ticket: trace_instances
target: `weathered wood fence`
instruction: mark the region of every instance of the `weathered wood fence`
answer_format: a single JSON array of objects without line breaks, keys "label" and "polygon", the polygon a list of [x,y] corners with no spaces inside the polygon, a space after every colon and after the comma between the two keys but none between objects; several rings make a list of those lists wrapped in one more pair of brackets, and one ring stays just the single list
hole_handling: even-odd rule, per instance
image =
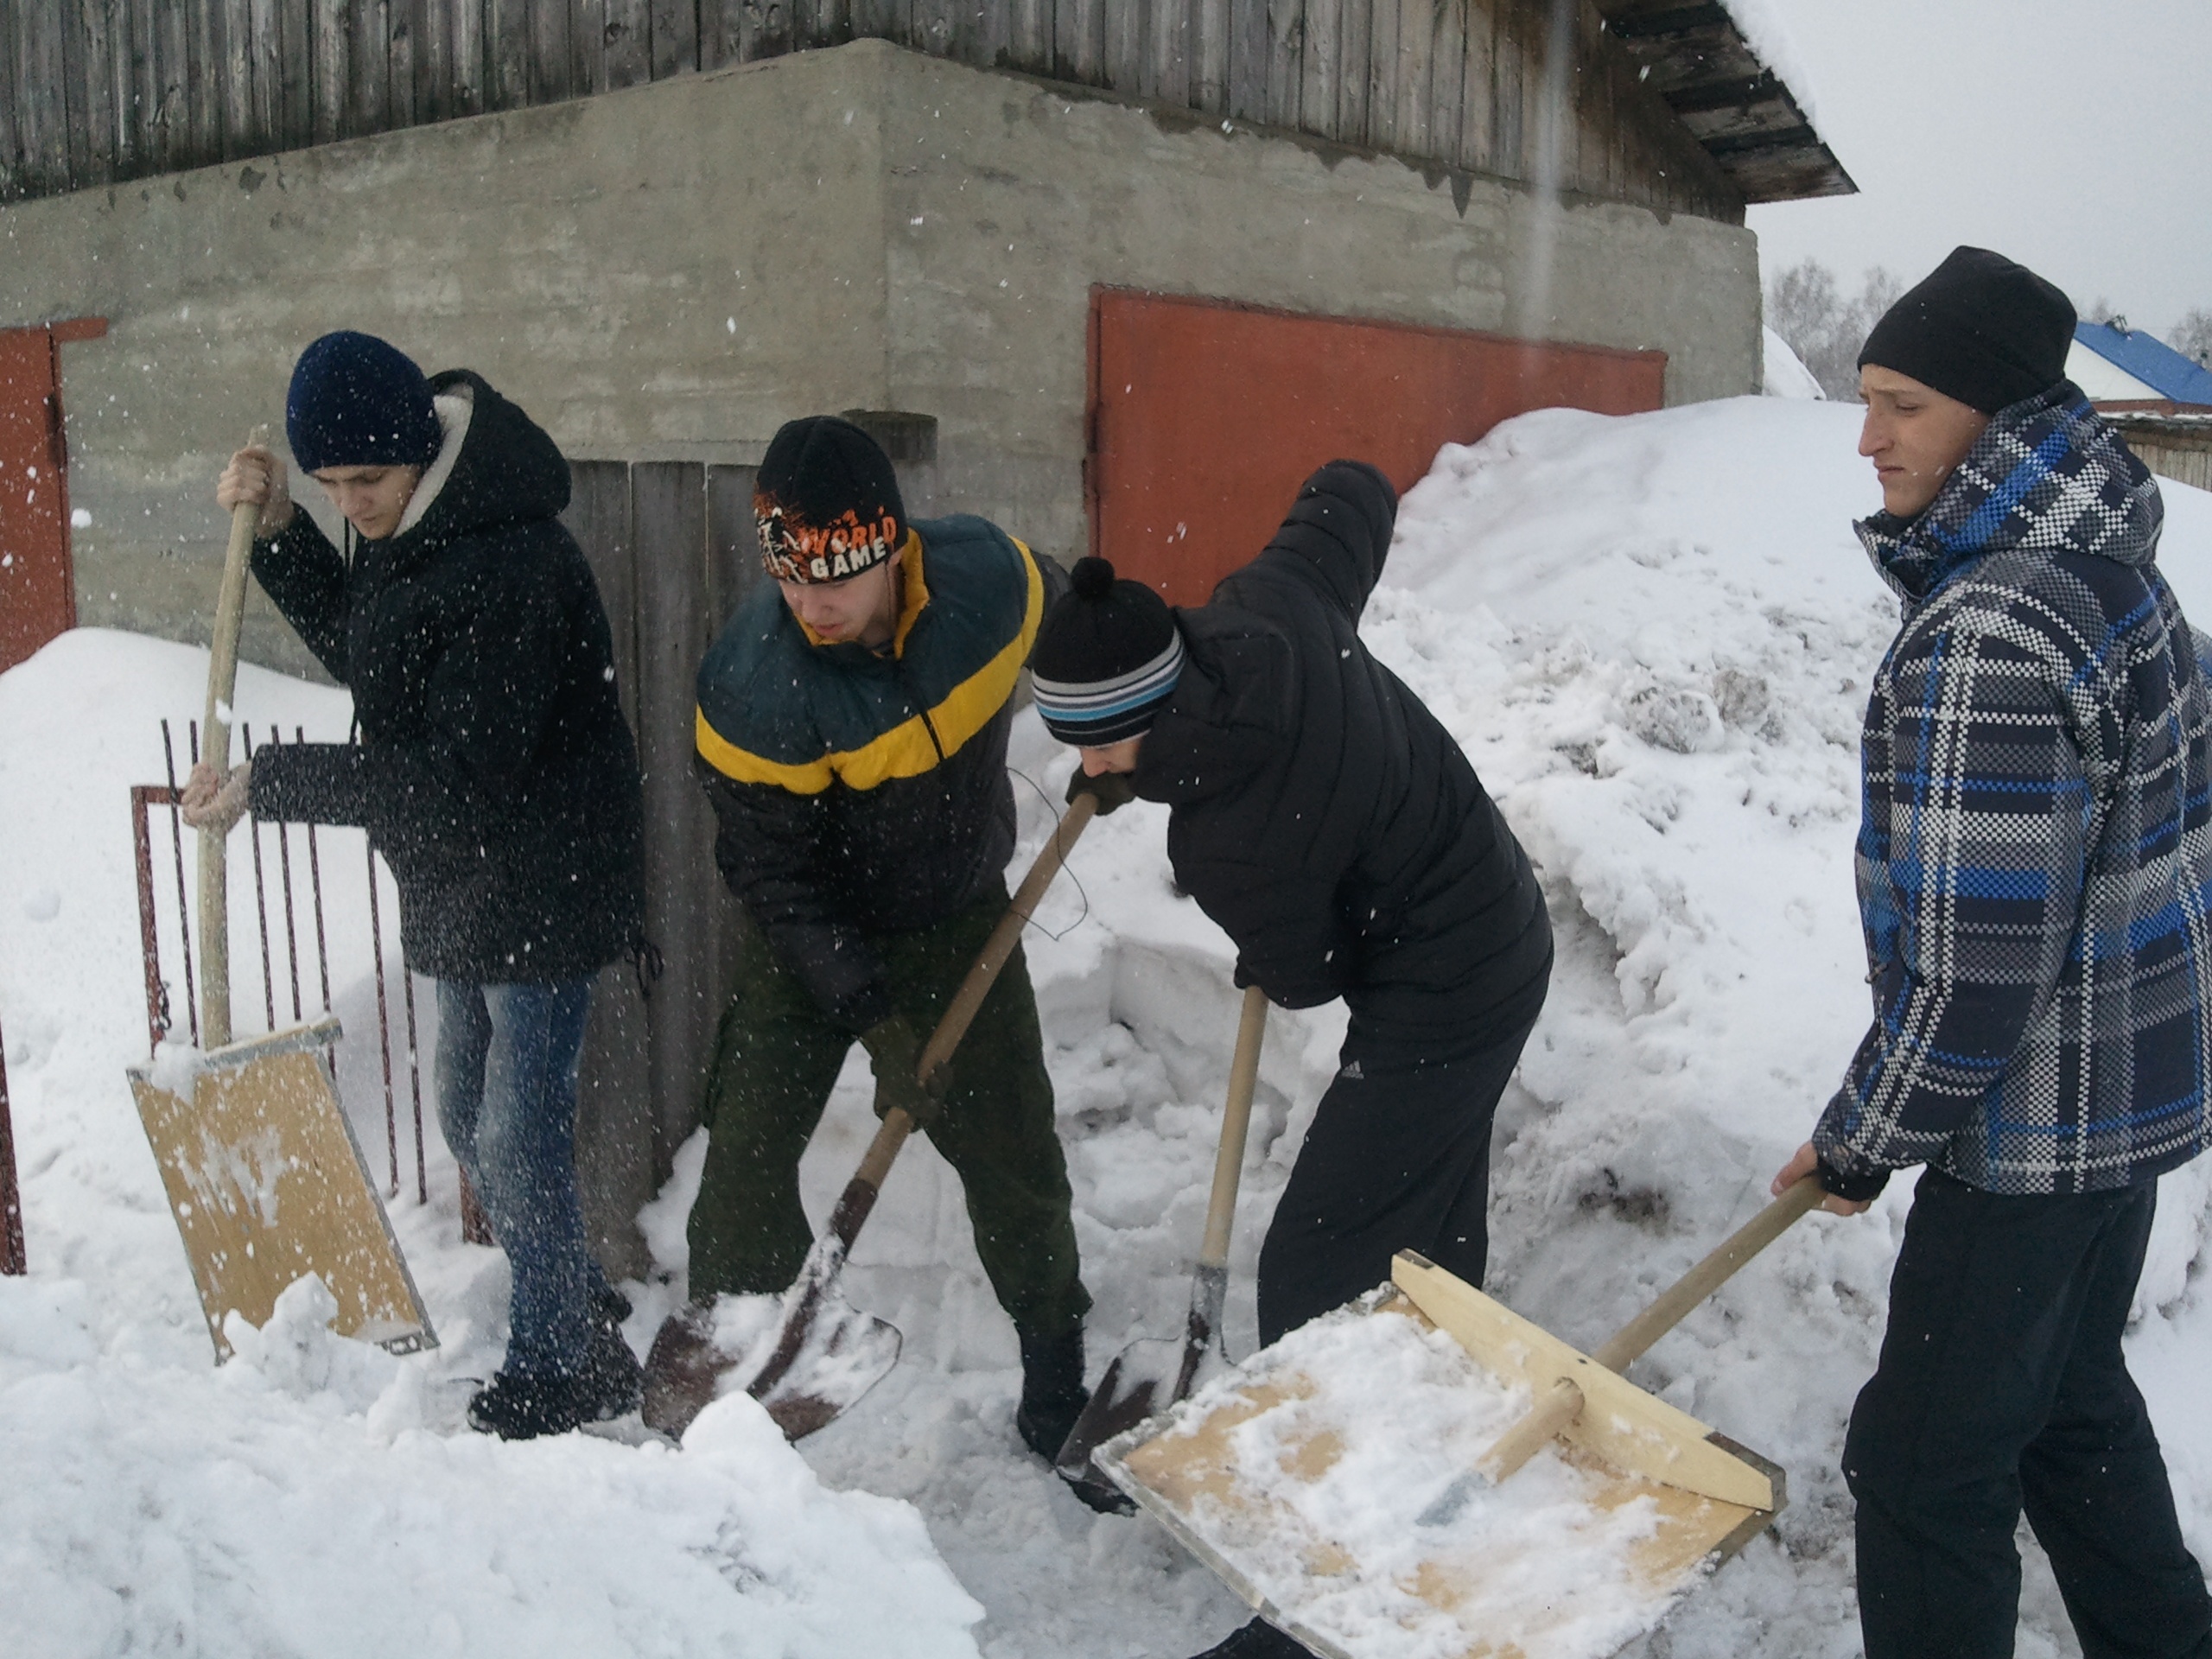
[{"label": "weathered wood fence", "polygon": [[588,1224],[605,1260],[632,1273],[645,1266],[632,1218],[668,1174],[673,1154],[696,1126],[716,1024],[730,988],[732,962],[745,920],[713,863],[714,817],[691,771],[695,674],[707,645],[761,574],[751,508],[753,468],[678,462],[572,462],[572,503],[563,519],[591,563],[612,626],[619,688],[639,744],[645,789],[645,931],[662,961],[662,976],[644,993],[629,965],[619,964],[601,976],[580,1077],[578,1152]]},{"label": "weathered wood fence", "polygon": [[0,200],[89,187],[468,115],[543,104],[867,36],[960,61],[1091,86],[1208,118],[1272,125],[1341,143],[1671,210],[1738,219],[1750,177],[1715,144],[1770,148],[1780,135],[1842,178],[1783,89],[1748,54],[1723,8],[1635,0],[0,0]]}]

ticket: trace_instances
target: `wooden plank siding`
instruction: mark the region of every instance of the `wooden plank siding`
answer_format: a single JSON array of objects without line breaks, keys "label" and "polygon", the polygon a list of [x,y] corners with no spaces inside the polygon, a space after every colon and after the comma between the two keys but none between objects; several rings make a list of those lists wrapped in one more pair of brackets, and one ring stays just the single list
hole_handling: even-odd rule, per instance
[{"label": "wooden plank siding", "polygon": [[[521,108],[871,35],[979,67],[1000,67],[1230,121],[1535,183],[1540,162],[1555,165],[1563,190],[1739,221],[1743,194],[1683,124],[1693,119],[1638,79],[1640,35],[1626,45],[1608,17],[1630,0],[0,0],[0,200],[47,194],[494,110]],[[1672,83],[1667,97],[1688,106],[1692,94]]]},{"label": "wooden plank siding", "polygon": [[691,772],[695,672],[706,647],[761,575],[752,508],[753,467],[686,462],[572,461],[570,504],[563,518],[591,565],[609,621],[621,705],[639,744],[645,794],[645,934],[658,952],[663,972],[646,989],[631,963],[617,962],[600,975],[580,1067],[577,1158],[588,1230],[603,1261],[643,1268],[630,1220],[669,1176],[674,1154],[697,1125],[717,1022],[734,984],[744,917],[713,862],[714,816]]}]

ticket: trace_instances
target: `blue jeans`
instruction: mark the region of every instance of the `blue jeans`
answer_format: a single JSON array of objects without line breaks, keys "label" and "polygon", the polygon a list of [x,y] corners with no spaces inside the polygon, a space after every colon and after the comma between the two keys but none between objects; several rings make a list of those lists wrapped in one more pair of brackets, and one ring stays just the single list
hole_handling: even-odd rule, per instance
[{"label": "blue jeans", "polygon": [[582,979],[557,982],[479,984],[439,981],[436,1071],[439,1118],[445,1138],[474,1188],[512,1268],[511,1333],[503,1371],[525,1376],[575,1372],[581,1366],[593,1332],[594,1303],[607,1294],[605,1279],[586,1243],[573,1164],[577,1072],[592,982]]}]

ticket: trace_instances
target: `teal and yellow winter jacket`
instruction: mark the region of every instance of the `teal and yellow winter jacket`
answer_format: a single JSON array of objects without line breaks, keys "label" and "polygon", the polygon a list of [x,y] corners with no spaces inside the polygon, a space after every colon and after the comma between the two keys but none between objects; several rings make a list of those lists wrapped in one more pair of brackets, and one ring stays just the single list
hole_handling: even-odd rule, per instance
[{"label": "teal and yellow winter jacket", "polygon": [[716,862],[755,924],[832,1019],[860,1031],[892,1012],[873,936],[927,928],[969,904],[999,880],[1014,847],[1014,810],[1005,765],[1014,690],[1046,604],[1061,582],[1058,569],[983,518],[961,516],[916,523],[903,551],[901,611],[892,644],[880,652],[852,643],[823,643],[789,611],[774,583],[761,582],[711,646],[697,674],[696,767],[717,815]]}]

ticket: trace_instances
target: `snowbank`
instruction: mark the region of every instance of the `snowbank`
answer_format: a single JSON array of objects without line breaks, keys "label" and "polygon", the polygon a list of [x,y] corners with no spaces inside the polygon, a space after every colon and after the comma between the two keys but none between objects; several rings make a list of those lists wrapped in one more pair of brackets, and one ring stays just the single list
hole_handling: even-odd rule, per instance
[{"label": "snowbank", "polygon": [[[397,1202],[392,1217],[445,1346],[402,1362],[320,1335],[308,1289],[219,1374],[121,1071],[146,1051],[124,786],[161,777],[157,718],[197,711],[204,653],[86,630],[0,679],[0,989],[34,1275],[0,1287],[0,1573],[48,1652],[347,1650],[418,1630],[433,1651],[982,1652],[993,1659],[1183,1659],[1242,1622],[1243,1608],[1153,1526],[1085,1511],[1014,1440],[1015,1344],[976,1262],[957,1183],[918,1136],[893,1173],[848,1275],[851,1296],[905,1332],[902,1363],[859,1408],[793,1454],[735,1402],[680,1455],[588,1437],[504,1447],[459,1429],[467,1379],[495,1363],[504,1332],[505,1265],[458,1242],[450,1168],[431,1131],[431,1203]],[[1850,407],[1746,397],[1625,419],[1544,410],[1451,449],[1409,496],[1365,635],[1459,736],[1540,866],[1560,945],[1550,1001],[1499,1118],[1491,1289],[1518,1311],[1588,1348],[1746,1216],[1834,1085],[1869,1012],[1851,887],[1858,719],[1896,613],[1848,529],[1873,498]],[[1028,939],[1076,1194],[1096,1373],[1128,1338],[1179,1329],[1237,1013],[1227,942],[1168,882],[1160,809],[1137,803],[1090,830]],[[1853,1655],[1848,1499],[1834,1471],[1846,1413],[1874,1357],[1908,1183],[1864,1218],[1807,1220],[1637,1366],[1636,1379],[1788,1467],[1792,1503],[1777,1531],[1689,1599],[1647,1656]],[[2209,1176],[2195,1166],[2168,1179],[2131,1351],[2167,1448],[2191,1543],[2212,1561],[2212,1434],[2198,1410],[2212,1325],[2190,1273],[2202,1252]],[[1342,1034],[1341,1011],[1272,1016],[1231,1260],[1230,1348],[1249,1351],[1253,1258]],[[872,1131],[864,1060],[855,1058],[801,1173],[819,1221]],[[2195,615],[2212,622],[2212,496],[2170,484],[2164,568]],[[1012,749],[1027,859],[1043,836],[1071,760],[1025,715]],[[681,1292],[682,1225],[697,1147],[645,1224],[668,1280],[633,1286],[635,1342]],[[241,716],[342,735],[341,695],[246,670]],[[2022,1655],[2075,1652],[2049,1575],[2031,1553]],[[340,1057],[348,1106],[380,1143],[381,1083],[361,1056]],[[358,982],[338,996],[355,1037],[374,1017]]]},{"label": "snowbank", "polygon": [[1783,338],[1770,326],[1762,328],[1762,393],[1766,396],[1825,401],[1827,393]]},{"label": "snowbank", "polygon": [[[438,1654],[513,1655],[973,1656],[979,1608],[948,1573],[910,1504],[826,1488],[749,1399],[719,1403],[677,1452],[580,1435],[510,1446],[459,1426],[468,1389],[499,1358],[506,1274],[496,1253],[459,1244],[451,1163],[435,1150],[432,1206],[396,1202],[393,1218],[447,1346],[404,1361],[322,1329],[335,1305],[315,1281],[295,1285],[263,1332],[232,1322],[238,1359],[217,1371],[175,1231],[122,1073],[147,1050],[126,787],[162,778],[158,718],[181,728],[204,693],[205,652],[89,629],[63,636],[0,683],[0,999],[33,1276],[0,1280],[0,1644],[28,1659],[144,1652],[385,1654],[398,1641]],[[240,719],[342,738],[348,721],[343,694],[245,668],[236,700]],[[351,1018],[340,1084],[364,1143],[382,1151],[382,1092],[365,1046],[375,1022],[366,985],[339,995]],[[324,873],[336,944],[357,945],[366,899],[359,837],[326,836]],[[250,887],[233,878],[241,1027],[258,1027],[262,998],[246,972]]]}]

